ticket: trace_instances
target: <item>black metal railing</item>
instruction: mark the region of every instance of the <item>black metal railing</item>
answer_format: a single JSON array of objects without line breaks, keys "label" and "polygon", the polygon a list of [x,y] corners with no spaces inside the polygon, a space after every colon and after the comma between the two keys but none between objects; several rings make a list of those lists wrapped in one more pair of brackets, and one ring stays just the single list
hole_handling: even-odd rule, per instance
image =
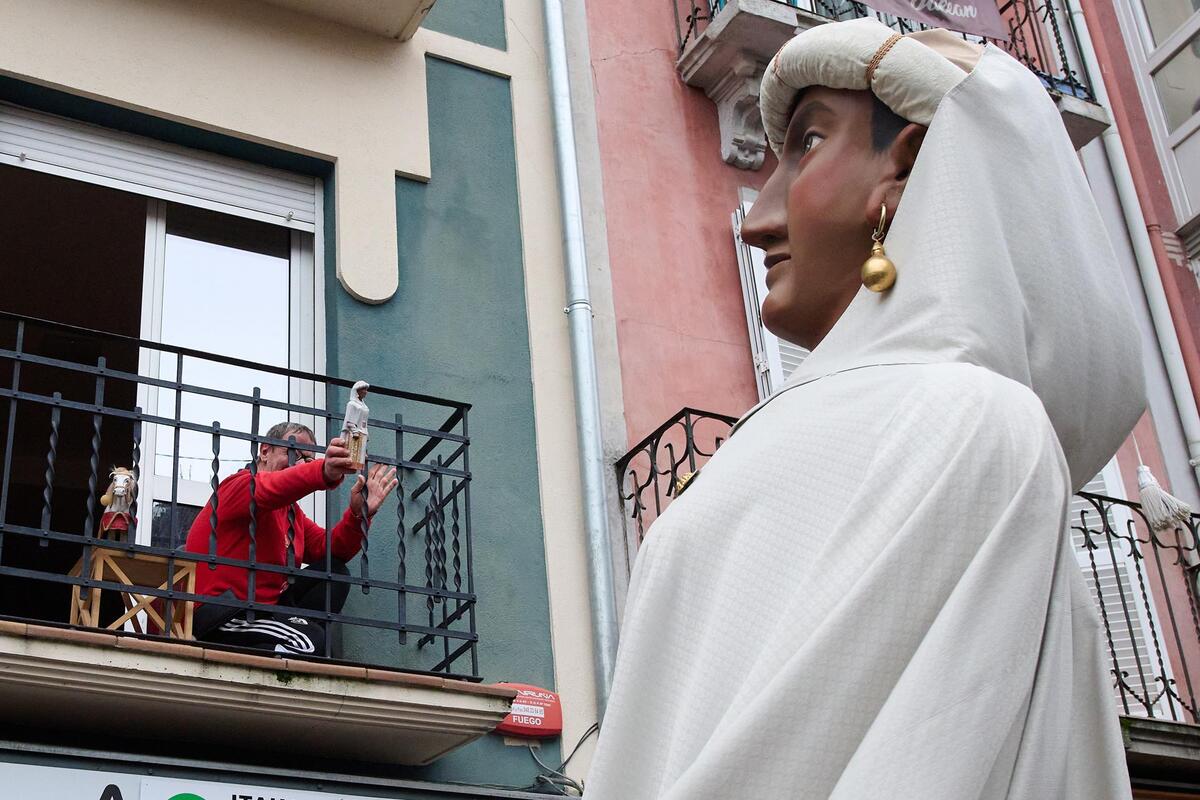
[{"label": "black metal railing", "polygon": [[[472,575],[468,404],[372,385],[367,470],[378,464],[398,468],[399,485],[373,518],[359,517],[363,540],[349,570],[333,568],[331,533],[325,534],[325,552],[298,564],[296,542],[302,520],[295,504],[287,507],[287,558],[271,559],[256,546],[258,451],[263,444],[287,447],[289,465],[304,451],[320,456],[328,439],[339,434],[351,381],[0,312],[0,617],[81,628],[108,628],[118,634],[188,641],[186,620],[197,602],[234,609],[248,619],[264,614],[296,614],[328,627],[323,651],[310,656],[477,680],[476,594]],[[232,557],[217,544],[216,526],[227,507],[214,502],[220,482],[243,468],[251,473],[247,558]],[[141,489],[125,530],[102,532],[100,498],[112,465],[129,468]],[[265,577],[287,587],[300,577],[324,582],[325,604],[318,609],[261,602],[253,587]],[[193,575],[219,566],[247,571],[247,599],[196,594]],[[309,516],[323,512],[331,530],[344,513],[354,475],[309,501]],[[317,445],[297,448],[296,437],[270,438],[271,421],[299,421],[316,431]],[[207,502],[211,534],[203,551],[185,549],[188,530]],[[330,598],[339,588],[352,594],[344,609],[335,608]],[[97,571],[98,560],[114,568]]]},{"label": "black metal railing", "polygon": [[[1119,714],[1200,725],[1200,672],[1200,601],[1196,595],[1200,556],[1197,546],[1200,514],[1170,530],[1152,532],[1138,503],[1083,491],[1072,498],[1068,520],[1075,556],[1100,614],[1105,633],[1107,661]],[[615,462],[630,552],[636,552],[651,524],[675,498],[679,484],[704,465],[729,434],[736,418],[685,407]]]},{"label": "black metal railing", "polygon": [[689,408],[684,408],[637,444],[615,464],[622,502],[632,527],[629,531],[629,547],[632,553],[642,541],[649,526],[662,512],[673,498],[680,482],[698,470],[728,435],[737,418]]},{"label": "black metal railing", "polygon": [[[1078,65],[1082,63],[1075,46],[1078,36],[1069,14],[1053,0],[1003,0],[998,7],[1009,31],[1009,41],[987,40],[1007,51],[1037,75],[1049,90],[1093,102],[1095,98],[1088,77]],[[835,21],[872,16],[901,33],[928,28],[923,24],[875,10],[856,0],[772,0],[826,20]],[[688,45],[727,4],[729,0],[672,0],[677,25],[679,53],[683,53]],[[982,42],[984,38],[963,34],[965,39]],[[1064,29],[1071,31],[1069,38],[1064,35]]]},{"label": "black metal railing", "polygon": [[1100,612],[1117,702],[1122,714],[1200,724],[1200,707],[1197,703],[1200,673],[1194,674],[1200,662],[1200,606],[1197,599],[1197,534],[1200,516],[1193,514],[1188,522],[1166,530],[1152,531],[1138,503],[1100,495],[1082,492],[1073,498],[1069,525],[1074,539],[1076,556]]}]

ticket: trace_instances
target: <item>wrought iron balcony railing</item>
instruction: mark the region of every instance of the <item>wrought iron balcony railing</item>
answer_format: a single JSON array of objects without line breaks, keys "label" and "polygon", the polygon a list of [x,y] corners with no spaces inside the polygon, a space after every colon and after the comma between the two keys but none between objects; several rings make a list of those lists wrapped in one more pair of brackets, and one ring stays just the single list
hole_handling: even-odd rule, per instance
[{"label": "wrought iron balcony railing", "polygon": [[[190,526],[223,479],[243,468],[255,475],[260,444],[289,447],[289,464],[297,460],[296,437],[272,438],[266,434],[273,422],[298,421],[316,432],[315,455],[339,432],[351,381],[0,312],[0,616],[27,622],[110,629],[121,635],[190,641],[189,613],[197,602],[235,608],[249,619],[268,612],[316,618],[334,633],[313,657],[477,679],[476,593],[472,576],[468,404],[374,385],[370,390],[371,415],[367,470],[377,464],[397,467],[400,486],[370,520],[350,572],[305,568],[303,576],[325,582],[325,606],[319,610],[257,602],[253,587],[268,574],[290,585],[303,573],[296,557],[297,513],[288,506],[286,563],[269,563],[256,548],[255,481],[251,481],[248,559],[231,558],[219,552],[214,534],[205,553],[183,549]],[[140,487],[125,531],[101,531],[104,508],[100,505],[111,467],[128,467]],[[249,600],[196,594],[195,574],[222,566],[247,571]],[[337,488],[301,501],[299,507],[318,523],[340,520],[354,476]],[[340,586],[351,595],[343,610],[332,608],[329,597]],[[211,507],[212,528],[226,508]]]},{"label": "wrought iron balcony railing", "polygon": [[[1079,70],[1080,59],[1073,46],[1078,37],[1068,13],[1053,0],[1002,0],[999,10],[1009,29],[1009,41],[990,40],[1003,48],[1037,74],[1049,90],[1091,102],[1095,100],[1088,77]],[[873,16],[899,32],[906,33],[927,27],[919,23],[874,10],[857,0],[772,0],[826,20],[842,20]],[[689,43],[726,5],[729,0],[672,0],[677,24],[679,52],[683,53]],[[964,35],[965,39],[984,41],[980,37]],[[1064,29],[1071,31],[1069,38],[1064,35]]]},{"label": "wrought iron balcony railing", "polygon": [[[1200,725],[1197,692],[1200,688],[1200,610],[1197,589],[1200,555],[1197,538],[1200,515],[1193,515],[1188,523],[1167,531],[1151,531],[1138,503],[1083,491],[1072,498],[1067,525],[1073,538],[1075,557],[1098,608],[1106,636],[1107,657],[1117,709],[1123,715]],[[704,465],[729,434],[734,417],[684,408],[635,446],[615,464],[623,502],[628,548],[633,555],[651,526],[675,496],[679,482]]]},{"label": "wrought iron balcony railing", "polygon": [[615,464],[627,525],[629,552],[635,552],[650,525],[662,512],[674,497],[680,480],[698,470],[711,456],[728,435],[737,418],[689,408],[684,408],[638,443]]}]

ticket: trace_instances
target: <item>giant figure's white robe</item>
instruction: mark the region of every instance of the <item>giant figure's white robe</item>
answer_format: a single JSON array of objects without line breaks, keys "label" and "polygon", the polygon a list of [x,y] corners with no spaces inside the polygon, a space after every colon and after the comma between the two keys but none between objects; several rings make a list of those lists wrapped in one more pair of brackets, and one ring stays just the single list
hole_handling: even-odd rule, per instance
[{"label": "giant figure's white robe", "polygon": [[586,791],[587,800],[825,800],[1107,800],[1131,796],[1109,676],[1102,660],[1100,623],[1063,529],[1068,494],[1096,473],[1134,423],[1143,405],[1137,336],[1103,230],[1057,112],[1034,76],[991,46],[973,72],[946,95],[936,113],[886,244],[900,271],[895,289],[883,298],[863,292],[784,390],[755,410],[651,528],[637,558],[623,625],[615,680]]},{"label": "giant figure's white robe", "polygon": [[617,684],[605,718],[605,735],[587,791],[588,798],[694,800],[772,797],[919,800],[983,798],[1106,799],[1128,793],[1112,696],[1101,660],[1099,624],[1062,525],[1068,480],[1058,443],[1039,401],[1026,387],[972,365],[939,364],[864,368],[827,378],[768,403],[728,441],[651,530],[639,555],[624,625]]}]

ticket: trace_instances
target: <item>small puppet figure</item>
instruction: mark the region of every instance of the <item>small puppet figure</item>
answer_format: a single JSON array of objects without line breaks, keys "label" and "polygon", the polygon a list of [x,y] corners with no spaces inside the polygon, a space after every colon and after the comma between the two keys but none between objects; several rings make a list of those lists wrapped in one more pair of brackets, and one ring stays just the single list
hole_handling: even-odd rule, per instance
[{"label": "small puppet figure", "polygon": [[345,417],[341,435],[349,450],[352,463],[360,470],[366,465],[369,409],[364,401],[370,387],[368,383],[360,380],[356,382],[352,388],[350,398],[346,406]]},{"label": "small puppet figure", "polygon": [[101,503],[106,509],[100,520],[99,534],[100,538],[109,538],[122,541],[126,537],[133,521],[132,506],[136,500],[137,482],[131,470],[123,467],[114,467],[110,473],[111,481],[105,493],[101,498]]}]

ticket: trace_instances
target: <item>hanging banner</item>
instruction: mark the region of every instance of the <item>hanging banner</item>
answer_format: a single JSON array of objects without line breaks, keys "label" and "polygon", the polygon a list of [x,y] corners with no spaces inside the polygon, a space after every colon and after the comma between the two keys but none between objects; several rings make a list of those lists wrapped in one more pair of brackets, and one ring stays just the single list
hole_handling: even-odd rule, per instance
[{"label": "hanging banner", "polygon": [[1008,26],[1002,18],[994,0],[864,0],[866,5],[877,11],[922,23],[926,25],[1008,42],[1010,36]]}]

